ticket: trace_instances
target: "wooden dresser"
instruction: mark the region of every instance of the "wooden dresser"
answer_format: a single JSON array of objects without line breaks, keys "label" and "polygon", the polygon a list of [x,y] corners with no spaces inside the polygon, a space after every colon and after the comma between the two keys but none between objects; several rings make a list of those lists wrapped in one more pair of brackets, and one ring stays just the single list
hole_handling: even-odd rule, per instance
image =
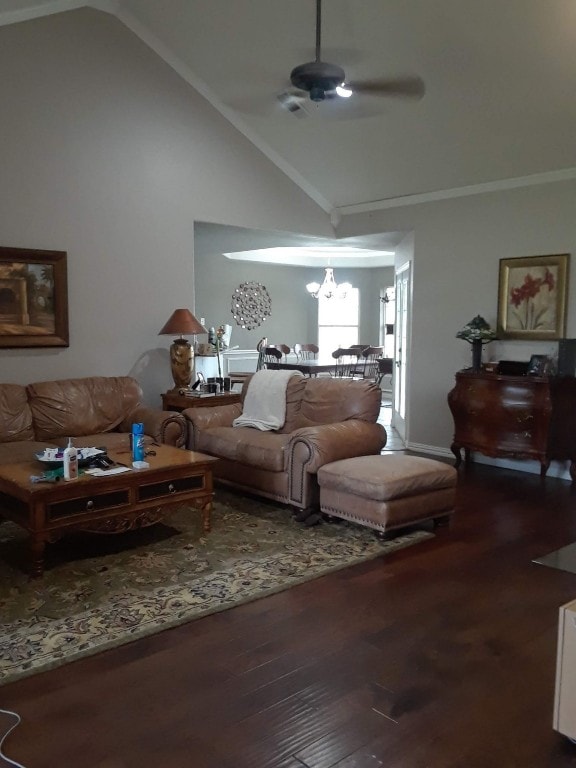
[{"label": "wooden dresser", "polygon": [[466,369],[457,373],[455,386],[448,395],[448,403],[454,419],[454,437],[451,449],[456,458],[456,467],[460,465],[463,451],[467,462],[470,458],[470,451],[477,451],[488,456],[538,460],[541,465],[541,475],[545,476],[551,460],[570,460],[571,479],[576,480],[576,377],[564,377],[512,376]]}]

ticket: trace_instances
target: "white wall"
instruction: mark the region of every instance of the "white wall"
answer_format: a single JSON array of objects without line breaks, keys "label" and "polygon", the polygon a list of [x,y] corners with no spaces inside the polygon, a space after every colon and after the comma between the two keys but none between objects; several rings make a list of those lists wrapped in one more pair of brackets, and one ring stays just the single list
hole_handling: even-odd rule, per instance
[{"label": "white wall", "polygon": [[200,96],[114,17],[94,10],[84,9],[0,28],[0,229],[4,246],[54,249],[68,251],[70,346],[64,349],[0,349],[0,381],[21,383],[74,376],[135,374],[142,384],[148,401],[159,405],[159,393],[172,384],[167,350],[172,339],[156,335],[175,307],[194,307],[194,219],[266,229],[306,232],[321,237],[334,234],[327,215],[247,141]]},{"label": "white wall", "polygon": [[[447,404],[447,394],[454,384],[454,372],[471,364],[471,346],[454,336],[474,315],[481,314],[495,329],[497,318],[499,259],[574,252],[576,248],[576,182],[559,182],[513,190],[471,196],[344,217],[338,232],[343,237],[362,233],[392,230],[414,231],[412,344],[410,361],[409,420],[408,440],[411,445],[448,451],[453,436],[453,423]],[[508,341],[489,344],[486,358],[528,360],[532,353],[550,353],[558,345],[549,343]],[[576,337],[576,280],[570,280],[566,337]]]}]

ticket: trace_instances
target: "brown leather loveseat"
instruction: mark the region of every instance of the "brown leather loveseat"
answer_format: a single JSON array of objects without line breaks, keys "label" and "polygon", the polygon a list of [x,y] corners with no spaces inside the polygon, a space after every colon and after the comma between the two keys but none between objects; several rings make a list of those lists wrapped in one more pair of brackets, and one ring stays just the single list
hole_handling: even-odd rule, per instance
[{"label": "brown leather loveseat", "polygon": [[68,437],[73,437],[76,447],[128,448],[132,422],[142,422],[147,440],[181,447],[185,444],[186,422],[180,414],[150,408],[142,404],[142,391],[137,381],[130,377],[90,377],[33,383],[26,386],[15,384],[0,384],[0,464],[29,460],[46,446],[64,446]]},{"label": "brown leather loveseat", "polygon": [[[214,469],[214,477],[232,487],[264,496],[294,507],[298,510],[312,510],[319,505],[319,490],[316,474],[321,466],[340,459],[380,453],[386,442],[386,432],[383,426],[376,423],[381,405],[381,391],[373,382],[366,380],[350,380],[322,377],[306,378],[296,373],[289,381],[286,391],[286,416],[284,426],[276,431],[263,431],[248,427],[233,427],[231,422],[242,413],[242,404],[225,405],[208,408],[188,408],[183,413],[188,423],[188,448],[219,457]],[[244,397],[251,379],[243,387]]]}]

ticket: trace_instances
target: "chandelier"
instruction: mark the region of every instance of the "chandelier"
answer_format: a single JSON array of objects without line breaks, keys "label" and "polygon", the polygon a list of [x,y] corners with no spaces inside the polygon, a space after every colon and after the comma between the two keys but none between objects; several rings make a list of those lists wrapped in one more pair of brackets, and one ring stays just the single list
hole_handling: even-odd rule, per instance
[{"label": "chandelier", "polygon": [[333,298],[345,298],[347,293],[352,287],[349,283],[336,284],[334,277],[332,268],[328,267],[325,270],[325,276],[322,284],[312,282],[306,285],[307,290],[315,299],[324,298],[328,299]]}]

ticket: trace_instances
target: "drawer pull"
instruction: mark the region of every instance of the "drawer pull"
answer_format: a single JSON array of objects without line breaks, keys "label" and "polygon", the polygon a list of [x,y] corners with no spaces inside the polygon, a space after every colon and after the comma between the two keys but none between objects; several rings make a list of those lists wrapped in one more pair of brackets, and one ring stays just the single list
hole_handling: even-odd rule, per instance
[{"label": "drawer pull", "polygon": [[93,510],[95,505],[93,500],[88,500],[86,503],[86,511],[91,511]]},{"label": "drawer pull", "polygon": [[176,489],[174,485],[171,482],[168,487],[168,490],[170,494],[172,494],[176,493]]}]

